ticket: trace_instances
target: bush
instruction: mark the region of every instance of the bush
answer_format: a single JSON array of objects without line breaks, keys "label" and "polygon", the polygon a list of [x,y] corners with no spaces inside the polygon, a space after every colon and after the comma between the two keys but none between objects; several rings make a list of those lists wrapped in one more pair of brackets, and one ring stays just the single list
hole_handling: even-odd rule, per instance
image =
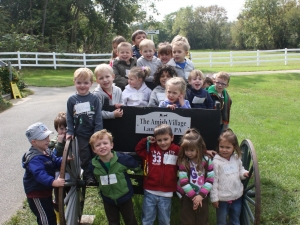
[{"label": "bush", "polygon": [[[12,93],[11,88],[9,76],[9,68],[7,67],[1,67],[0,70],[0,86],[2,86],[0,94]],[[26,85],[23,79],[22,78],[21,73],[13,68],[12,69],[12,82],[15,82],[17,85],[20,91],[26,87]]]}]

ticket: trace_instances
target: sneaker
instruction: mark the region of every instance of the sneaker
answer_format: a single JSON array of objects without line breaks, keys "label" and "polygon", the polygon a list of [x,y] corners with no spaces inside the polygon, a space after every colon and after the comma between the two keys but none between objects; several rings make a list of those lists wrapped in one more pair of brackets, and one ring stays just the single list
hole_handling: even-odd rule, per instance
[{"label": "sneaker", "polygon": [[89,177],[88,179],[87,177],[86,184],[88,186],[95,186],[96,185],[96,181],[93,177]]}]

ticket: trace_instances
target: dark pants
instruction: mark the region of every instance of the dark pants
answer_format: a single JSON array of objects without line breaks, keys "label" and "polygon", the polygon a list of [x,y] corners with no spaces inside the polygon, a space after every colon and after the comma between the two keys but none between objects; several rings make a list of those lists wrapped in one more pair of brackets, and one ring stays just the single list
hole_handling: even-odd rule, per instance
[{"label": "dark pants", "polygon": [[93,175],[91,171],[89,171],[89,163],[93,157],[94,155],[91,147],[89,143],[89,138],[80,136],[77,136],[78,146],[79,150],[79,154],[81,162],[81,167],[83,171],[83,179],[85,180]]},{"label": "dark pants", "polygon": [[125,225],[138,225],[134,212],[133,207],[132,199],[130,199],[118,205],[114,205],[104,202],[104,207],[107,219],[108,219],[109,223],[109,225],[120,225],[120,212],[122,216],[125,223]]},{"label": "dark pants", "polygon": [[207,225],[208,223],[208,198],[203,199],[202,202],[202,207],[199,206],[197,210],[193,210],[193,201],[188,197],[184,195],[181,199],[180,202],[180,219],[181,225]]},{"label": "dark pants", "polygon": [[31,210],[35,215],[37,217],[37,221],[38,225],[57,225],[56,220],[56,215],[55,215],[53,206],[52,197],[47,197],[49,198],[27,198],[29,205],[29,206]]}]

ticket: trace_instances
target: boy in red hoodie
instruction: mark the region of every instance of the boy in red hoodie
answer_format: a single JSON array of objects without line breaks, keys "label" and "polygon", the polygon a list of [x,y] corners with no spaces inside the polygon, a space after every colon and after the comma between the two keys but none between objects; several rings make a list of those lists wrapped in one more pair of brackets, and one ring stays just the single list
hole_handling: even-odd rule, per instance
[{"label": "boy in red hoodie", "polygon": [[176,190],[177,174],[177,166],[176,164],[179,151],[179,146],[173,143],[174,136],[171,127],[166,124],[160,124],[154,130],[154,137],[150,136],[141,140],[137,145],[135,149],[136,153],[145,160],[144,177],[144,192],[142,220],[142,224],[147,225],[153,224],[156,218],[156,214],[158,214],[158,219],[159,225],[165,225],[170,224],[171,202],[173,194]]}]

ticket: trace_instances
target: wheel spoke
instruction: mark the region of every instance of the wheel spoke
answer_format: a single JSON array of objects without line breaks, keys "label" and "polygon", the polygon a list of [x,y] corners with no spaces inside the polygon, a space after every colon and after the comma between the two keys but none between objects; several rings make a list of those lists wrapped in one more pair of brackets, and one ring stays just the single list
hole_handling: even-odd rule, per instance
[{"label": "wheel spoke", "polygon": [[[245,194],[244,199],[248,201],[247,202],[251,203],[254,207],[255,205],[255,201],[246,195]],[[246,202],[245,200],[245,204],[248,204]]]}]

